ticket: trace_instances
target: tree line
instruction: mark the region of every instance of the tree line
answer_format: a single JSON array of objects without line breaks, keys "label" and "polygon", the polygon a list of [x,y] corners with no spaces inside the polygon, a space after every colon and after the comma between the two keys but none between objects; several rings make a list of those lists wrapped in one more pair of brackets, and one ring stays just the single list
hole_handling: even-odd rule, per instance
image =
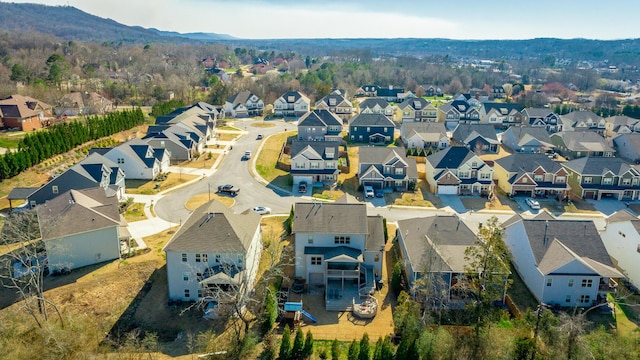
[{"label": "tree line", "polygon": [[145,119],[141,109],[136,109],[113,112],[103,116],[92,116],[83,121],[70,121],[54,125],[44,131],[39,131],[27,134],[18,144],[17,151],[9,151],[0,157],[0,179],[7,179],[15,176],[30,167],[36,165],[49,158],[66,152],[89,141],[96,140],[134,127],[143,124]]}]

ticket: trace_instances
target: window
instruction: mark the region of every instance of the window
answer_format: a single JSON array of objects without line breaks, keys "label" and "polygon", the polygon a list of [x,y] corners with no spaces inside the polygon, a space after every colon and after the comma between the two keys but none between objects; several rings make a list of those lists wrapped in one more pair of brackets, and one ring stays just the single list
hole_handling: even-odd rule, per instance
[{"label": "window", "polygon": [[567,295],[565,301],[566,303],[570,303],[571,301],[571,295]]},{"label": "window", "polygon": [[552,286],[552,280],[554,280],[550,278],[546,280],[546,286],[548,287]]},{"label": "window", "polygon": [[396,180],[395,182],[395,186],[398,187],[403,187],[403,185],[404,185],[402,180]]},{"label": "window", "polygon": [[305,163],[303,162],[296,162],[295,164],[295,168],[298,169],[304,169],[305,167]]},{"label": "window", "polygon": [[583,179],[583,183],[586,184],[591,184],[593,180],[592,177],[584,177]]},{"label": "window", "polygon": [[311,259],[311,265],[321,265],[322,258],[318,256],[312,256]]},{"label": "window", "polygon": [[117,158],[117,163],[120,164],[124,164],[124,158]]},{"label": "window", "polygon": [[311,162],[310,164],[310,168],[313,169],[319,169],[319,163],[317,162]]},{"label": "window", "polygon": [[356,131],[359,129],[356,127],[354,127],[353,130]]},{"label": "window", "polygon": [[216,263],[220,263],[221,257],[221,255],[217,254],[219,255],[215,255],[215,261]]},{"label": "window", "polygon": [[202,254],[202,262],[203,262],[207,263],[208,261],[208,254]]},{"label": "window", "polygon": [[367,132],[370,132],[371,130],[371,128],[369,127],[367,127]]},{"label": "window", "polygon": [[489,173],[480,173],[480,179],[484,179],[485,180],[490,179],[491,174]]},{"label": "window", "polygon": [[611,185],[613,182],[613,178],[609,177],[605,178],[604,177],[602,183],[605,185]]},{"label": "window", "polygon": [[189,281],[189,272],[183,272],[183,280],[185,281]]},{"label": "window", "polygon": [[574,279],[569,279],[568,282],[568,287],[573,287],[574,283]]},{"label": "window", "polygon": [[314,238],[313,240],[313,235],[309,235],[308,238],[308,244],[313,244]]},{"label": "window", "polygon": [[195,261],[197,262],[201,262],[201,254],[195,254]]},{"label": "window", "polygon": [[471,166],[474,168],[477,168],[478,167],[478,163],[475,161],[473,161]]},{"label": "window", "polygon": [[385,132],[387,132],[387,127],[384,127],[383,130]]},{"label": "window", "polygon": [[543,181],[543,175],[534,175],[534,180],[537,182]]},{"label": "window", "polygon": [[379,254],[375,254],[374,257],[374,262],[378,262],[380,260],[380,256]]},{"label": "window", "polygon": [[528,183],[528,178],[527,177],[523,177],[522,179],[522,183]]},{"label": "window", "polygon": [[564,176],[560,176],[556,177],[556,183],[564,184],[566,180]]},{"label": "window", "polygon": [[583,279],[582,282],[582,287],[592,287],[593,283],[593,280],[591,279]]},{"label": "window", "polygon": [[186,298],[190,298],[190,290],[188,289],[184,289],[184,297]]},{"label": "window", "polygon": [[623,178],[622,181],[622,185],[629,186],[631,183],[631,179],[629,178]]},{"label": "window", "polygon": [[350,236],[335,236],[334,239],[334,243],[337,244],[350,244]]},{"label": "window", "polygon": [[398,175],[402,175],[404,173],[404,169],[402,168],[396,168],[395,170],[395,174]]},{"label": "window", "polygon": [[580,303],[589,303],[590,301],[590,295],[581,295],[580,298]]},{"label": "window", "polygon": [[52,190],[53,194],[58,194],[59,190],[58,186],[52,186]]},{"label": "window", "polygon": [[187,255],[186,253],[182,253],[182,262],[187,262]]},{"label": "window", "polygon": [[198,289],[197,292],[197,294],[198,298],[202,298],[202,289]]}]

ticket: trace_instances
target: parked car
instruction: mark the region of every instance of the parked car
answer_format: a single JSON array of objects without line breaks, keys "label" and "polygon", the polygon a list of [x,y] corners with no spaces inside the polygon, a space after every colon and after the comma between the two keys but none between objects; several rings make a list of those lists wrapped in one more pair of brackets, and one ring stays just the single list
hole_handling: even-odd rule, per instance
[{"label": "parked car", "polygon": [[219,185],[217,189],[218,189],[218,192],[222,193],[226,193],[230,195],[236,195],[239,193],[240,189],[233,186],[234,185],[228,184],[224,184],[226,185]]},{"label": "parked car", "polygon": [[307,182],[305,181],[301,181],[298,186],[298,189],[299,193],[306,193],[307,191]]},{"label": "parked car", "polygon": [[262,134],[258,134],[256,139],[259,140],[263,139],[263,135]]},{"label": "parked car", "polygon": [[540,205],[538,201],[532,198],[528,198],[525,200],[527,204],[531,209],[538,210],[540,209]]},{"label": "parked car", "polygon": [[370,186],[364,186],[364,192],[365,198],[372,198],[375,196],[373,188]]},{"label": "parked car", "polygon": [[375,192],[375,197],[378,198],[382,198],[384,197],[384,193],[382,189],[376,189]]},{"label": "parked car", "polygon": [[271,213],[271,209],[269,207],[257,206],[258,207],[254,207],[252,210],[258,214],[262,215]]},{"label": "parked car", "polygon": [[242,160],[249,160],[251,158],[252,154],[252,152],[247,150],[246,152],[245,150],[244,156],[243,154]]}]

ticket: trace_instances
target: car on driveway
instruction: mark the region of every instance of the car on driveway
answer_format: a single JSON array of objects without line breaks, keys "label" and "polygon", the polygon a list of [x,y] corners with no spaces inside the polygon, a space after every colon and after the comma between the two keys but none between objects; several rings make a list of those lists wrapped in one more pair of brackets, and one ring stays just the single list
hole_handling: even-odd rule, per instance
[{"label": "car on driveway", "polygon": [[301,193],[306,193],[307,191],[307,182],[305,181],[301,181],[298,186],[298,192]]},{"label": "car on driveway", "polygon": [[525,201],[530,208],[534,210],[538,210],[540,209],[540,205],[538,201],[532,198],[527,198]]},{"label": "car on driveway", "polygon": [[258,214],[262,215],[271,213],[271,209],[269,207],[257,206],[258,207],[254,207],[252,210]]},{"label": "car on driveway", "polygon": [[382,189],[376,189],[375,192],[375,197],[378,198],[382,198],[384,197],[384,193]]},{"label": "car on driveway", "polygon": [[372,187],[373,186],[364,186],[364,192],[365,198],[372,198],[375,196],[374,191]]}]

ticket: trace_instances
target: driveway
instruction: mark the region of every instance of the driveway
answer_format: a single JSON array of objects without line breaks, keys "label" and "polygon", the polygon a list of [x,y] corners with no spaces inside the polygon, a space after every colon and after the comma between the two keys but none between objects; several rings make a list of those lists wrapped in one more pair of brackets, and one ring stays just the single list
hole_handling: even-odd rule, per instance
[{"label": "driveway", "polygon": [[586,200],[594,206],[596,210],[607,216],[611,215],[615,212],[622,210],[627,210],[634,213],[630,208],[626,206],[626,201],[621,201],[614,199],[608,199],[604,198],[600,200]]},{"label": "driveway", "polygon": [[437,195],[440,199],[442,201],[443,207],[449,207],[459,214],[465,213],[467,210],[458,195],[447,195],[439,194],[441,195]]}]

